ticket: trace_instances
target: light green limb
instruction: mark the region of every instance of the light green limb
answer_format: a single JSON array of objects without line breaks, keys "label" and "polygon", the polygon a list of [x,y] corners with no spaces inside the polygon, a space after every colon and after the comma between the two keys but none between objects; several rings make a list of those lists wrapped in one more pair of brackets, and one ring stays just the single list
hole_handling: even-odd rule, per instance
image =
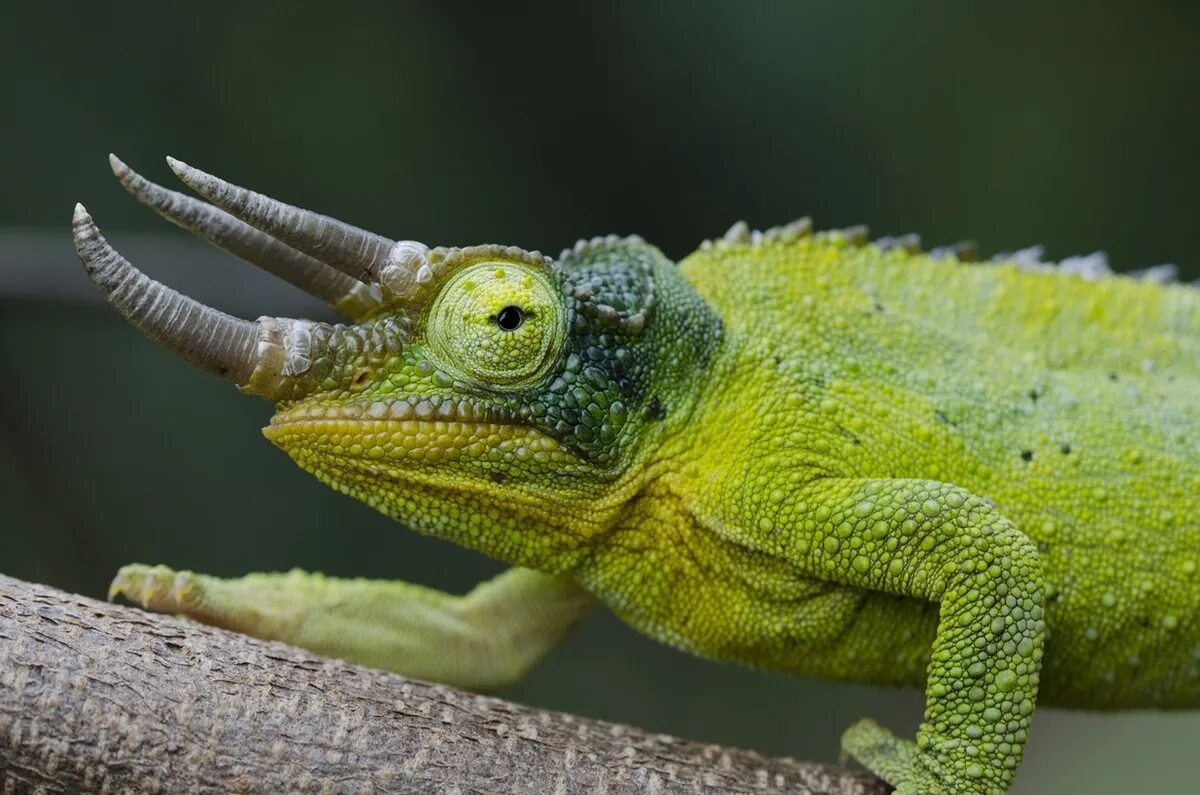
[{"label": "light green limb", "polygon": [[512,568],[461,597],[401,581],[332,578],[296,570],[287,573],[251,574],[234,580],[135,564],[123,567],[110,586],[110,599],[119,594],[151,610],[182,614],[199,621],[266,639],[278,640],[323,654],[413,677],[479,690],[495,689],[517,681],[565,636],[570,627],[594,605],[593,598],[571,580],[520,568]]},{"label": "light green limb", "polygon": [[804,497],[810,508],[798,519],[813,530],[795,534],[791,541],[794,556],[818,579],[940,603],[939,623],[928,669],[925,717],[914,744],[897,738],[868,720],[853,726],[842,739],[845,750],[897,787],[899,795],[1005,793],[1022,755],[1036,696],[1044,637],[1042,572],[1034,544],[988,502],[948,483],[918,480],[824,480],[818,481]]}]

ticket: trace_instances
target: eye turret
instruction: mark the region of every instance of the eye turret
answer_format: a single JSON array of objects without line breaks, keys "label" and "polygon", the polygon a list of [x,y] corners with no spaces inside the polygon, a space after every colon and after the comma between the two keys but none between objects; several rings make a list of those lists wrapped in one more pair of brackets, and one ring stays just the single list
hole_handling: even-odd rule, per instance
[{"label": "eye turret", "polygon": [[442,367],[468,381],[487,387],[514,388],[527,386],[545,373],[562,351],[566,334],[566,312],[562,294],[546,270],[524,263],[495,261],[477,263],[454,273],[446,282],[431,303],[424,324],[425,335],[431,352]]}]

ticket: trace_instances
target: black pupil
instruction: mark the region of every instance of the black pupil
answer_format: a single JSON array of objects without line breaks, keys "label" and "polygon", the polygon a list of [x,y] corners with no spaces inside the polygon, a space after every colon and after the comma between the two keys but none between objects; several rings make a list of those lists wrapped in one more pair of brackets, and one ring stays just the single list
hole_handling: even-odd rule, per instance
[{"label": "black pupil", "polygon": [[524,323],[524,314],[519,307],[509,305],[503,308],[497,316],[496,322],[500,329],[507,332],[515,331]]}]

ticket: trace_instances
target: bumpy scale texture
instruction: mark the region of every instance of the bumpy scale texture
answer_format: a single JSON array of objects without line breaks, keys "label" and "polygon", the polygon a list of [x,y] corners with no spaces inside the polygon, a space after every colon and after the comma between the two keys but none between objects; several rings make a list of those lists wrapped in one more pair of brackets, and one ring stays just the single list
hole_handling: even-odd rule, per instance
[{"label": "bumpy scale texture", "polygon": [[[905,793],[1001,793],[1013,780],[1036,703],[1106,708],[1197,706],[1200,699],[1200,290],[1112,276],[1097,278],[1010,263],[979,265],[923,254],[907,239],[865,245],[858,230],[816,234],[801,223],[763,234],[737,228],[676,265],[637,238],[584,241],[555,260],[504,247],[433,250],[419,286],[349,327],[315,326],[266,435],[321,480],[412,527],[541,573],[487,591],[495,623],[533,599],[547,616],[584,591],[654,638],[701,655],[774,670],[927,689],[927,715],[913,744],[865,720],[850,729],[845,748]],[[267,623],[265,607],[251,620],[234,620],[238,586],[181,574],[173,602],[147,569],[130,569],[113,587],[161,609],[197,609],[204,619],[303,643],[298,631]],[[347,646],[343,654],[437,677],[380,641],[366,653]],[[288,599],[334,588],[296,573]],[[334,633],[314,646],[337,651],[337,632],[314,618],[305,631]],[[550,646],[571,622],[563,620],[537,642]],[[411,604],[444,604],[425,593]],[[385,598],[406,600],[410,585]]]},{"label": "bumpy scale texture", "polygon": [[[784,670],[885,683],[926,683],[928,698],[918,760],[948,792],[1004,791],[1018,762],[1040,681],[1043,703],[1093,707],[1186,706],[1200,703],[1200,583],[1200,458],[1200,291],[1111,277],[1095,281],[1057,273],[1031,273],[1012,264],[973,265],[852,243],[834,232],[785,244],[719,242],[683,261],[681,271],[724,322],[725,342],[676,453],[681,464],[659,481],[685,508],[668,520],[689,546],[715,549],[698,557],[719,571],[706,577],[683,563],[668,567],[658,591],[683,595],[665,611],[632,599],[634,621],[699,652]],[[908,792],[940,791],[919,773],[892,770],[885,737],[863,724],[845,738],[850,749]]]}]

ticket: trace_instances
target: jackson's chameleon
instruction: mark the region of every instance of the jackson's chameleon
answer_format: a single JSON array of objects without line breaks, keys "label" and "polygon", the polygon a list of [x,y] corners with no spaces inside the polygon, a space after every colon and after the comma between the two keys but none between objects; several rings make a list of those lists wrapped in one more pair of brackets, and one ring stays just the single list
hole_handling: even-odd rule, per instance
[{"label": "jackson's chameleon", "polygon": [[1200,695],[1200,290],[1044,266],[1027,252],[992,265],[966,264],[963,250],[921,253],[911,238],[867,242],[860,229],[813,233],[805,220],[758,234],[740,224],[677,264],[637,237],[584,240],[555,258],[513,247],[434,248],[393,240],[269,199],[172,160],[171,168],[208,203],[152,184],[113,157],[114,171],[132,195],[184,228],[330,302],[350,325],[269,318],[236,320],[149,279],[109,247],[81,205],[73,218],[76,246],[88,273],[110,302],[149,338],[277,406],[265,436],[323,482],[412,527],[501,559],[514,568],[461,597],[402,582],[335,579],[297,571],[229,580],[137,564],[120,570],[110,590],[147,606],[410,675],[473,688],[494,688],[519,678],[598,602],[653,638],[699,655],[792,673],[926,688],[927,711],[914,743],[865,720],[847,730],[842,746],[903,793],[1002,793],[1019,763],[1039,688],[1043,704],[1100,708],[1197,706]]}]

